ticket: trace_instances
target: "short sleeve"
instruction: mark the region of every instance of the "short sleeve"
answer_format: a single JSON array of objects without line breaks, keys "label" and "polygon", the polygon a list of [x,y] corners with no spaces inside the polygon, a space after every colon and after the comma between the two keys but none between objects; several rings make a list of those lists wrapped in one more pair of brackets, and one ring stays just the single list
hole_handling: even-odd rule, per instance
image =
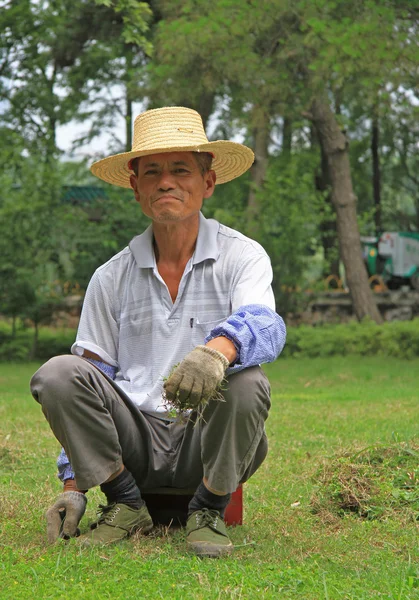
[{"label": "short sleeve", "polygon": [[273,291],[271,286],[273,276],[271,263],[269,257],[261,247],[261,251],[248,251],[242,254],[240,258],[240,266],[233,280],[231,301],[232,307],[232,312],[234,312],[243,306],[256,304],[265,305],[275,312],[275,301]]},{"label": "short sleeve", "polygon": [[86,291],[79,325],[77,333],[76,340],[71,349],[72,353],[78,355],[82,355],[84,349],[89,350],[97,355],[105,362],[117,368],[118,344],[119,333],[117,320],[115,315],[116,309],[116,304],[114,300],[114,293],[112,286],[108,286],[102,279],[99,271],[96,271],[91,280]]}]

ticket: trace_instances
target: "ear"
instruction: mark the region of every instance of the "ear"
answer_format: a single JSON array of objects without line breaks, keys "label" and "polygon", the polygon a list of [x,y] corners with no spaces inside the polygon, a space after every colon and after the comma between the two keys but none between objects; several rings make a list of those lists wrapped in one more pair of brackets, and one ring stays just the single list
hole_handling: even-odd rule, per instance
[{"label": "ear", "polygon": [[135,199],[138,203],[139,201],[139,195],[137,189],[137,178],[134,174],[130,175],[130,184],[134,192]]},{"label": "ear", "polygon": [[208,198],[212,196],[214,192],[216,181],[216,174],[214,170],[209,170],[204,176],[204,182],[205,186],[203,198]]}]

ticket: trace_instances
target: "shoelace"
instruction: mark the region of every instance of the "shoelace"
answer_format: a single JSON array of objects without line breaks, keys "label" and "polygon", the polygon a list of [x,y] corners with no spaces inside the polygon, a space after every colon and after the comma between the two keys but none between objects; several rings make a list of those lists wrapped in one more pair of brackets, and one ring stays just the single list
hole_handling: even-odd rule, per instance
[{"label": "shoelace", "polygon": [[197,512],[196,517],[198,526],[206,526],[210,525],[216,528],[219,519],[221,519],[219,512],[217,510],[204,508]]},{"label": "shoelace", "polygon": [[113,521],[116,515],[120,511],[116,508],[116,503],[113,503],[109,505],[99,505],[97,514],[98,518],[97,525],[103,523],[107,520]]}]

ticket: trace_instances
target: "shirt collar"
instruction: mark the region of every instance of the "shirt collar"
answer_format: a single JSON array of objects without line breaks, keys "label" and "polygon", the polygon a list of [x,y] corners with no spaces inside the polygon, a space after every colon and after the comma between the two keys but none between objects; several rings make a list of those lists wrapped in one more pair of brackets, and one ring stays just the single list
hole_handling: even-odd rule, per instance
[{"label": "shirt collar", "polygon": [[143,233],[133,238],[129,244],[129,247],[134,257],[137,264],[140,268],[153,268],[156,264],[153,246],[153,239],[152,226],[150,225]]},{"label": "shirt collar", "polygon": [[[199,215],[199,228],[197,241],[195,251],[193,257],[193,264],[197,264],[205,260],[210,259],[217,260],[219,256],[217,237],[219,229],[219,223],[213,219],[206,219],[201,212]],[[144,232],[131,240],[129,247],[134,257],[137,264],[140,268],[154,268],[156,263],[153,245],[153,239],[152,224]]]}]

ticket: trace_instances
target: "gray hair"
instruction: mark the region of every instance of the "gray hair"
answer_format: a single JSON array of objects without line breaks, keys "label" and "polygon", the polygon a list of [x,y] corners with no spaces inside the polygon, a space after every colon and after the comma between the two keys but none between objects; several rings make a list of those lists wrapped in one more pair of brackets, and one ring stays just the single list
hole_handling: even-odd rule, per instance
[{"label": "gray hair", "polygon": [[[211,170],[213,157],[211,153],[205,152],[192,152],[200,171],[203,177],[206,173]],[[138,171],[139,161],[141,157],[137,157],[130,161],[130,167],[134,172],[138,178]]]}]

